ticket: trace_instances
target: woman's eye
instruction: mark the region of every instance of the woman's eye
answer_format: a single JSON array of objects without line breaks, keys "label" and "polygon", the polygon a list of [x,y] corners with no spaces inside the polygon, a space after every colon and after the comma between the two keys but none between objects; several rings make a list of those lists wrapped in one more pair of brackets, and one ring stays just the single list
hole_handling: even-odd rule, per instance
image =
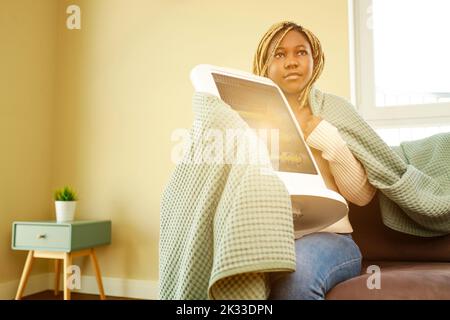
[{"label": "woman's eye", "polygon": [[[299,54],[303,56],[308,54],[309,53],[305,50],[302,50],[298,51],[298,55]],[[274,56],[275,58],[279,58],[284,56],[284,53],[280,52],[278,54],[277,52]]]}]

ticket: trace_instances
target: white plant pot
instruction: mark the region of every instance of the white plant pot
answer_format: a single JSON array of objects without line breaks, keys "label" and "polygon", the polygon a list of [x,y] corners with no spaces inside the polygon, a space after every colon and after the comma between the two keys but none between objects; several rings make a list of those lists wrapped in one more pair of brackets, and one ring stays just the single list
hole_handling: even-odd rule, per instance
[{"label": "white plant pot", "polygon": [[57,222],[73,221],[74,220],[76,205],[76,201],[55,201],[56,217]]}]

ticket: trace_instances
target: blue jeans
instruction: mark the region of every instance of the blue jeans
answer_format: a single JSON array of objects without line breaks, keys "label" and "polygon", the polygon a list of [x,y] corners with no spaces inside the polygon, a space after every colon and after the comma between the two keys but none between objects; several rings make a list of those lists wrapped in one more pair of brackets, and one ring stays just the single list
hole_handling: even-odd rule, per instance
[{"label": "blue jeans", "polygon": [[359,248],[353,240],[350,234],[340,234],[325,232],[319,232],[307,235],[295,241],[296,253],[296,272],[285,274],[272,281],[269,299],[277,300],[281,299],[286,300],[320,300],[325,298],[326,293],[336,285],[341,282],[361,274],[361,261],[362,257]]}]

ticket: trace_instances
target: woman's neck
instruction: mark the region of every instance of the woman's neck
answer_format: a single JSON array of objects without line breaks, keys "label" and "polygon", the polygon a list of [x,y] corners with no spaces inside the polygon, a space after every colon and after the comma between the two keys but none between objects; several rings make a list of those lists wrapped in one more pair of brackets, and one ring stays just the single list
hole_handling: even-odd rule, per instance
[{"label": "woman's neck", "polygon": [[[297,96],[289,96],[291,97],[287,97],[288,102],[290,106],[293,111],[302,109],[302,108],[299,101]],[[307,100],[306,103],[304,106],[305,108],[309,108],[309,104]]]}]

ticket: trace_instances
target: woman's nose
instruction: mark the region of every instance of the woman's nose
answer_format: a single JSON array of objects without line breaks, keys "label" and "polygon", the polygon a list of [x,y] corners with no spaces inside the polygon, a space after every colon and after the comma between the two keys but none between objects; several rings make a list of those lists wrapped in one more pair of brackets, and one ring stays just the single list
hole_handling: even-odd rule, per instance
[{"label": "woman's nose", "polygon": [[296,67],[298,66],[298,61],[294,58],[291,57],[291,58],[286,59],[285,66],[285,68]]}]

